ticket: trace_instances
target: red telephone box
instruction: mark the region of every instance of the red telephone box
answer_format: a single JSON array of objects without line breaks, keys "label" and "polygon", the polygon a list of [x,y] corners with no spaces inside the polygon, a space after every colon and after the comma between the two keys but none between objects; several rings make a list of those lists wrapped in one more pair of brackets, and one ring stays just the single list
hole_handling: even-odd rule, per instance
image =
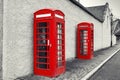
[{"label": "red telephone box", "polygon": [[93,35],[94,37],[93,32],[93,24],[91,23],[85,22],[81,22],[83,23],[78,24],[77,31],[77,58],[82,59],[92,59],[93,55],[93,44],[94,46],[93,41]]},{"label": "red telephone box", "polygon": [[52,77],[58,76],[59,75],[65,72],[65,67],[66,69],[65,63],[66,65],[65,60],[65,27],[64,14],[63,12],[59,10],[47,9],[42,9],[34,13],[34,74],[37,75]]}]

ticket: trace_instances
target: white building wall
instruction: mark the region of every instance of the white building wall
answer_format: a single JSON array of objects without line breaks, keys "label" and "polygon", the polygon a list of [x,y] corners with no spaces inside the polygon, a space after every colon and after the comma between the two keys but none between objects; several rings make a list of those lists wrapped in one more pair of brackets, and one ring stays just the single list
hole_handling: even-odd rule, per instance
[{"label": "white building wall", "polygon": [[116,37],[113,33],[112,38],[112,45],[115,45],[117,42]]},{"label": "white building wall", "polygon": [[3,47],[3,0],[0,0],[0,80],[2,80],[2,57],[3,51],[2,53]]},{"label": "white building wall", "polygon": [[107,7],[107,11],[104,13],[106,14],[105,17],[105,21],[103,23],[103,34],[102,32],[103,36],[103,41],[102,39],[103,43],[102,46],[103,48],[110,47],[111,41],[111,21],[110,12],[108,8]]},{"label": "white building wall", "polygon": [[[4,18],[3,22],[4,26],[3,33],[4,33],[3,42],[3,76],[4,80],[12,80],[18,77],[27,75],[33,73],[33,13],[38,10],[44,8],[53,8],[58,9],[64,12],[65,14],[66,36],[65,34],[66,44],[66,59],[75,58],[76,50],[76,30],[77,26],[76,25],[80,22],[86,21],[91,22],[93,22],[94,26],[94,50],[98,50],[102,48],[102,33],[101,35],[102,29],[102,23],[98,21],[91,16],[87,13],[72,3],[68,0],[53,0],[55,1],[47,0],[8,0],[4,0]],[[108,34],[110,33],[106,33],[106,35]]]}]

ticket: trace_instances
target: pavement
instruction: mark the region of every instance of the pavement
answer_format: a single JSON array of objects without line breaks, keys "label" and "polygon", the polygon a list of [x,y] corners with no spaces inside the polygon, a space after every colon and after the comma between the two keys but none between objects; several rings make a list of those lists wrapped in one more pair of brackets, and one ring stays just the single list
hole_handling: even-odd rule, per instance
[{"label": "pavement", "polygon": [[120,51],[118,51],[115,56],[114,56],[100,68],[93,76],[88,79],[89,80],[120,80]]},{"label": "pavement", "polygon": [[84,60],[76,59],[69,61],[67,61],[66,66],[66,71],[65,73],[60,75],[60,76],[54,78],[50,78],[46,77],[33,75],[33,74],[26,76],[15,79],[16,80],[79,80],[83,79],[81,80],[87,80],[83,78],[86,77],[87,74],[91,73],[91,71],[92,71],[97,67],[103,62],[120,48],[120,42],[117,43],[117,44],[112,47],[111,47],[104,49],[94,52],[94,58],[91,60]]}]

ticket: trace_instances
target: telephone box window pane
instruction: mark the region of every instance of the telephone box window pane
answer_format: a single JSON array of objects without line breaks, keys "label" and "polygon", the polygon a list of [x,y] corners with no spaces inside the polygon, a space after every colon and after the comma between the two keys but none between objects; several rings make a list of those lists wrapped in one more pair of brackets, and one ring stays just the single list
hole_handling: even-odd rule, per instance
[{"label": "telephone box window pane", "polygon": [[58,65],[59,67],[62,66],[62,62],[58,62]]},{"label": "telephone box window pane", "polygon": [[47,64],[37,64],[37,67],[40,68],[47,69]]},{"label": "telephone box window pane", "polygon": [[82,41],[85,43],[88,41],[84,40]]},{"label": "telephone box window pane", "polygon": [[40,22],[39,25],[39,27],[47,27],[47,22]]},{"label": "telephone box window pane", "polygon": [[88,43],[84,43],[84,46],[88,46]]},{"label": "telephone box window pane", "polygon": [[87,55],[86,51],[85,53],[84,51],[83,55]]},{"label": "telephone box window pane", "polygon": [[37,29],[37,32],[44,33],[45,33],[47,32],[47,28],[39,28],[41,29]]},{"label": "telephone box window pane", "polygon": [[88,35],[86,34],[84,34],[84,37]]},{"label": "telephone box window pane", "polygon": [[88,46],[84,46],[83,44],[84,48],[88,48]]},{"label": "telephone box window pane", "polygon": [[47,35],[45,34],[40,34],[36,36],[39,38],[44,39],[48,38],[47,37]]},{"label": "telephone box window pane", "polygon": [[62,55],[62,51],[58,51],[58,56],[61,56]]},{"label": "telephone box window pane", "polygon": [[62,61],[62,57],[58,57],[58,61]]},{"label": "telephone box window pane", "polygon": [[58,35],[58,39],[62,39],[62,35]]},{"label": "telephone box window pane", "polygon": [[38,42],[37,40],[38,44],[47,44],[47,40],[38,40]]},{"label": "telephone box window pane", "polygon": [[58,50],[62,50],[62,46],[58,46]]},{"label": "telephone box window pane", "polygon": [[83,31],[85,35],[86,33],[87,35],[88,31]]},{"label": "telephone box window pane", "polygon": [[40,50],[47,50],[47,46],[38,46],[37,49]]},{"label": "telephone box window pane", "polygon": [[58,29],[58,34],[62,34],[62,29]]},{"label": "telephone box window pane", "polygon": [[87,39],[89,38],[85,36],[82,38]]},{"label": "telephone box window pane", "polygon": [[40,56],[46,57],[47,56],[47,52],[39,52],[37,53],[39,57]]},{"label": "telephone box window pane", "polygon": [[37,61],[40,62],[45,62],[46,63],[47,62],[47,58],[38,58]]},{"label": "telephone box window pane", "polygon": [[57,24],[58,29],[62,29],[62,24],[60,23]]},{"label": "telephone box window pane", "polygon": [[58,44],[62,44],[62,40],[58,40]]},{"label": "telephone box window pane", "polygon": [[88,48],[84,49],[84,53],[85,52],[89,51],[86,49]]}]

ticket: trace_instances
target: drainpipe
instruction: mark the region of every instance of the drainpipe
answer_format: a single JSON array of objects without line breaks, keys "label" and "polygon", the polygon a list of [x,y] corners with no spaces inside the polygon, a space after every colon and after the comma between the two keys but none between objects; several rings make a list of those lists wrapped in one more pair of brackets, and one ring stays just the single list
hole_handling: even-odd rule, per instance
[{"label": "drainpipe", "polygon": [[112,14],[110,15],[111,19],[111,26],[110,24],[111,28],[111,45],[110,45],[112,48],[112,21],[113,23],[112,16],[113,18]]},{"label": "drainpipe", "polygon": [[112,46],[112,21],[111,23],[111,48]]}]

